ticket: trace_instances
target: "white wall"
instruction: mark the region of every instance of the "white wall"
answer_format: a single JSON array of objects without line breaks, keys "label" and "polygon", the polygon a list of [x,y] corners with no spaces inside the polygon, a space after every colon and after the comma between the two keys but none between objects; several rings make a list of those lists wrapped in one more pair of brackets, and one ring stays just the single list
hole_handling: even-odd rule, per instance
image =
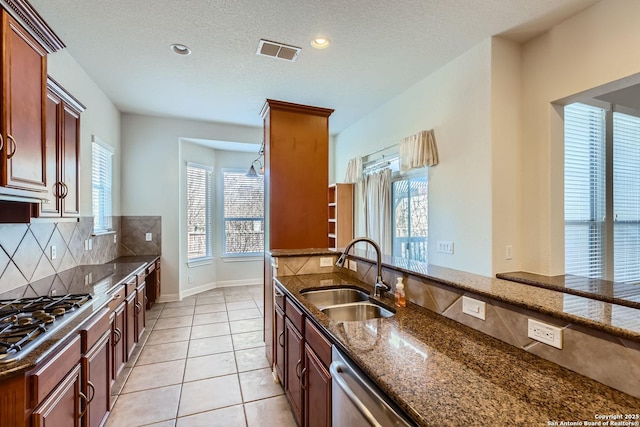
[{"label": "white wall", "polygon": [[113,214],[117,216],[121,214],[120,193],[121,184],[120,175],[121,155],[120,132],[120,113],[109,99],[65,49],[47,56],[48,74],[84,105],[86,109],[81,116],[81,159],[80,163],[81,185],[80,192],[82,216],[92,216],[91,181],[91,166],[92,162],[91,151],[91,134],[95,135],[114,148],[113,171],[114,175],[113,188]]},{"label": "white wall", "polygon": [[[492,274],[492,185],[491,97],[491,40],[488,39],[452,61],[337,135],[335,146],[335,180],[342,181],[349,158],[364,155],[398,142],[403,138],[424,129],[434,129],[441,163],[429,169],[429,263],[487,275]],[[443,254],[435,251],[437,239],[455,241],[455,255]]]},{"label": "white wall", "polygon": [[190,138],[222,140],[260,144],[262,140],[262,129],[234,125],[127,114],[123,114],[121,119],[122,133],[122,182],[126,183],[122,189],[122,215],[158,215],[162,217],[162,235],[163,293],[165,298],[179,298],[181,289],[186,289],[187,283],[181,280],[180,271],[180,217],[179,213],[180,199],[180,138]]},{"label": "white wall", "polygon": [[524,45],[522,50],[523,126],[522,141],[523,209],[523,239],[525,252],[522,266],[525,270],[554,275],[564,273],[563,177],[563,143],[561,114],[550,104],[555,101],[640,72],[640,55],[636,54],[640,41],[640,27],[637,20],[640,15],[640,3],[636,0],[606,0],[598,3]]}]

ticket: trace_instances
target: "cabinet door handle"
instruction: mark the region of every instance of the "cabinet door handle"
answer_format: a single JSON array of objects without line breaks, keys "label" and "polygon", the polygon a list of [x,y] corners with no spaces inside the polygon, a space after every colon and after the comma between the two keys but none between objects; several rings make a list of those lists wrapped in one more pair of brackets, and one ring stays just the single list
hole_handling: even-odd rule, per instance
[{"label": "cabinet door handle", "polygon": [[64,199],[68,194],[68,187],[64,182],[60,182],[61,186],[62,186],[64,191],[62,196],[59,196]]},{"label": "cabinet door handle", "polygon": [[299,380],[301,377],[301,373],[299,373],[298,369],[301,365],[302,361],[303,360],[299,359],[296,365],[295,369],[296,375],[298,378]]},{"label": "cabinet door handle", "polygon": [[121,330],[120,332],[119,328],[115,328],[114,331],[114,332],[116,336],[113,343],[113,346],[115,346],[120,342],[122,335]]},{"label": "cabinet door handle", "polygon": [[[11,159],[15,154],[17,150],[17,145],[15,139],[9,134],[7,134],[7,139],[13,143],[13,151],[10,153],[7,151],[7,159]],[[7,149],[8,151],[9,149],[9,144],[7,144]]]},{"label": "cabinet door handle", "polygon": [[122,298],[122,294],[117,294],[113,296],[113,300],[121,299]]},{"label": "cabinet door handle", "polygon": [[141,306],[140,302],[136,302],[135,305],[136,312],[138,315],[141,311],[142,304]]},{"label": "cabinet door handle", "polygon": [[0,150],[1,152],[4,147],[4,139],[1,133],[0,135]]},{"label": "cabinet door handle", "polygon": [[305,374],[307,370],[306,366],[302,371],[301,374],[301,379],[300,377],[301,384],[301,388],[304,390],[306,390],[305,378]]},{"label": "cabinet door handle", "polygon": [[284,331],[280,333],[278,337],[278,343],[280,346],[284,348]]},{"label": "cabinet door handle", "polygon": [[[87,397],[84,393],[80,392],[79,391],[79,396],[82,401],[84,401],[84,408],[80,413],[78,418],[81,419],[85,414],[88,408],[89,401],[88,401]],[[82,402],[80,402],[80,407],[82,407]]]},{"label": "cabinet door handle", "polygon": [[278,288],[274,288],[274,295],[277,297],[283,297],[284,295]]},{"label": "cabinet door handle", "polygon": [[[91,396],[88,400],[87,404],[90,404],[93,400],[95,396],[95,388],[94,384],[90,381],[88,379],[87,384],[89,390],[90,388],[91,392]],[[88,392],[87,394],[89,394]]]}]

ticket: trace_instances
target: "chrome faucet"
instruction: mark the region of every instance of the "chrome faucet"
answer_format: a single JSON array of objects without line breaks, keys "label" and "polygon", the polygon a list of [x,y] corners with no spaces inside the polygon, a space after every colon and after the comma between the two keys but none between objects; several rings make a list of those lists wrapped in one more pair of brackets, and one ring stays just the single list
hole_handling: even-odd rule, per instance
[{"label": "chrome faucet", "polygon": [[359,242],[367,242],[375,249],[377,257],[377,273],[376,282],[374,286],[374,296],[382,297],[382,292],[386,292],[390,291],[390,287],[382,281],[382,272],[381,251],[379,245],[372,239],[365,237],[360,237],[354,239],[347,244],[344,250],[336,262],[335,265],[339,267],[343,267],[348,253],[353,245]]}]

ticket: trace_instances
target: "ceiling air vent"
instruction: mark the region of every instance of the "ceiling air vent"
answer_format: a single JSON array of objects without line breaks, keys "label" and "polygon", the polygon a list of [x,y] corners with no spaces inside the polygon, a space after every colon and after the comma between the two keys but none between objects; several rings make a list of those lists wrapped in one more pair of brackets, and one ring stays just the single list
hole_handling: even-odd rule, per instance
[{"label": "ceiling air vent", "polygon": [[256,53],[258,55],[271,57],[284,60],[290,61],[292,62],[296,60],[301,50],[301,48],[267,40],[261,39]]}]

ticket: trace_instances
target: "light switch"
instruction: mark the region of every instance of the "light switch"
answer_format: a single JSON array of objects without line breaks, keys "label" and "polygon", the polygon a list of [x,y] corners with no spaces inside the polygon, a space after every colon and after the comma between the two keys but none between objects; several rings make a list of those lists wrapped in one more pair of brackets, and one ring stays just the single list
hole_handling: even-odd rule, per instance
[{"label": "light switch", "polygon": [[152,233],[146,233],[145,236],[145,240],[148,241],[152,241]]}]

